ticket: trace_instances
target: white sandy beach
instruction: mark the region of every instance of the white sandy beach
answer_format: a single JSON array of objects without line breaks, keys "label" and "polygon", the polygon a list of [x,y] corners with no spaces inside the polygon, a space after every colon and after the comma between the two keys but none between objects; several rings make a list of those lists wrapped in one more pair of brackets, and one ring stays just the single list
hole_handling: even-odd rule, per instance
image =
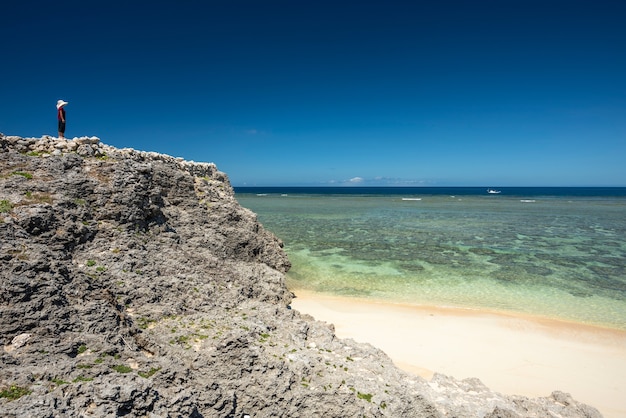
[{"label": "white sandy beach", "polygon": [[294,309],[311,315],[319,320],[334,324],[339,337],[370,343],[386,352],[400,368],[429,379],[435,371],[459,378],[478,377],[489,387],[502,393],[523,395],[532,397],[547,396],[554,390],[568,392],[577,400],[595,406],[607,418],[626,417],[626,332],[616,331],[560,321],[482,311],[400,305],[329,296],[295,289],[297,296],[291,304]]}]

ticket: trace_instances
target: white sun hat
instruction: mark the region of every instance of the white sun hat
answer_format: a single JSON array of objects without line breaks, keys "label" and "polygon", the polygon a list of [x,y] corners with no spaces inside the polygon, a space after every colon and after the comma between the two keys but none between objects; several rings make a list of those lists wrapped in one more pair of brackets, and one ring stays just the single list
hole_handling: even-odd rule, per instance
[{"label": "white sun hat", "polygon": [[57,101],[57,106],[56,104],[57,109],[58,109],[68,104],[69,103],[65,101],[60,99],[60,100]]}]

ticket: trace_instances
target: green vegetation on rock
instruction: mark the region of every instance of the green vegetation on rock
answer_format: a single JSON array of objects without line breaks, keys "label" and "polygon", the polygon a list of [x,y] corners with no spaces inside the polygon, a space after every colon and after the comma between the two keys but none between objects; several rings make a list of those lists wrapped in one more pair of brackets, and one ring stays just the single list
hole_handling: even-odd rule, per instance
[{"label": "green vegetation on rock", "polygon": [[19,171],[15,171],[10,174],[14,175],[21,176],[29,180],[33,178],[33,176],[31,173]]},{"label": "green vegetation on rock", "polygon": [[0,398],[6,398],[10,400],[14,400],[18,399],[23,396],[30,394],[32,392],[28,388],[22,387],[16,385],[12,385],[8,388],[0,391]]},{"label": "green vegetation on rock", "polygon": [[9,201],[5,199],[4,200],[0,200],[0,213],[7,213],[11,211],[13,207],[13,206],[10,201]]},{"label": "green vegetation on rock", "polygon": [[113,369],[119,373],[128,373],[132,372],[132,368],[126,365],[115,365],[117,366],[112,366]]}]

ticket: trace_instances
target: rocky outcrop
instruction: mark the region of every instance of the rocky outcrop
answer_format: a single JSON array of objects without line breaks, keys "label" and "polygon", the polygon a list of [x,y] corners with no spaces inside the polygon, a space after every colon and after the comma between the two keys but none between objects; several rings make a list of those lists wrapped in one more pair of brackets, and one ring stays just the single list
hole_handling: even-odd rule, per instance
[{"label": "rocky outcrop", "polygon": [[279,239],[263,229],[253,213],[238,205],[228,179],[213,164],[193,163],[160,154],[113,148],[94,138],[25,138],[0,136],[0,415],[21,417],[106,416],[151,417],[445,417],[599,417],[599,412],[559,392],[540,399],[506,396],[491,391],[475,379],[459,381],[439,374],[429,382],[398,370],[384,353],[369,345],[335,338],[333,327],[290,309],[291,294],[286,288],[283,276],[290,266]]}]

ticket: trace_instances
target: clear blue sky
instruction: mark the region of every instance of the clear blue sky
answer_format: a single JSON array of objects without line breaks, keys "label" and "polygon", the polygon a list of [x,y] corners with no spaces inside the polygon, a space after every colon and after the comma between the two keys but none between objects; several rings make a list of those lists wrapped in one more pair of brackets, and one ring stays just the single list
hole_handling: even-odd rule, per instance
[{"label": "clear blue sky", "polygon": [[98,135],[105,144],[164,153],[197,161],[214,162],[236,185],[559,186],[626,186],[626,1],[618,0],[368,1],[222,0],[192,1],[19,1],[5,2],[1,8],[0,133],[24,136],[56,135],[56,100],[68,100],[66,137]]}]

